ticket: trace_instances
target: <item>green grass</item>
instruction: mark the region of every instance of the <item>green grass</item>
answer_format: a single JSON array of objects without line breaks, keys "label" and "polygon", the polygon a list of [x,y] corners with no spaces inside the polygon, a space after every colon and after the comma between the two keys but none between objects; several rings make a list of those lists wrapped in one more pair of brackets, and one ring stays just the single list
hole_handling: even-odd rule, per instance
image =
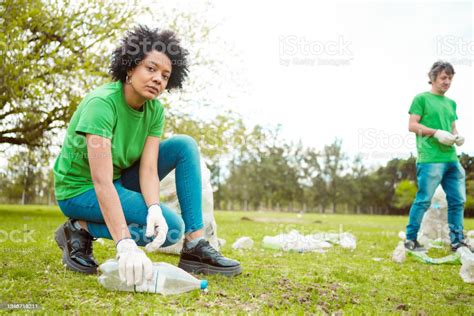
[{"label": "green grass", "polygon": [[[175,296],[163,296],[158,294],[115,292],[107,291],[98,284],[96,276],[83,275],[66,270],[61,263],[61,253],[53,239],[53,231],[66,219],[57,207],[2,205],[0,209],[0,260],[1,268],[0,291],[0,303],[35,303],[41,305],[40,313],[68,312],[129,314],[148,313],[204,313],[247,314],[276,313],[281,314],[334,313],[340,311],[345,314],[388,314],[473,315],[474,286],[463,282],[459,275],[459,266],[442,265],[438,266],[427,265],[410,258],[403,264],[397,264],[391,261],[391,254],[398,241],[397,233],[405,228],[407,218],[396,216],[372,216],[305,214],[300,220],[295,214],[247,212],[216,212],[219,237],[226,239],[227,243],[223,248],[224,255],[239,260],[243,267],[243,274],[237,277],[208,276],[209,290],[208,294],[197,291]],[[264,235],[274,235],[294,229],[306,234],[322,231],[337,232],[341,228],[357,236],[357,249],[352,252],[336,246],[324,254],[314,253],[289,253],[261,248]],[[115,255],[114,246],[110,240],[103,244],[95,243],[93,252],[100,262]],[[251,236],[255,242],[253,249],[244,251],[231,249],[232,243],[240,236]],[[151,254],[151,260],[177,264],[178,256],[159,254]],[[241,220],[243,216],[254,218],[261,217],[279,218],[281,222],[266,223]],[[465,230],[474,230],[474,219],[465,219]],[[378,263],[372,258],[383,258]]]}]

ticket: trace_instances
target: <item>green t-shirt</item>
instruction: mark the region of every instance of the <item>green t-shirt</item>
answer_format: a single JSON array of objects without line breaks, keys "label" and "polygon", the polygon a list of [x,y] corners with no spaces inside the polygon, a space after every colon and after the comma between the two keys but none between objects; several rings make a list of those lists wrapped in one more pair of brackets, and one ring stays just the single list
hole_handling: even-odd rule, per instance
[{"label": "green t-shirt", "polygon": [[[421,116],[420,123],[430,128],[452,132],[452,123],[457,120],[456,109],[456,103],[447,97],[434,94],[430,92],[424,92],[417,95],[414,99],[409,110],[409,114],[416,114]],[[453,162],[458,161],[455,147],[442,144],[434,137],[416,135],[416,139],[418,155],[417,162],[421,163],[444,162]]]},{"label": "green t-shirt", "polygon": [[161,137],[164,129],[164,106],[157,100],[149,100],[145,102],[141,111],[133,109],[125,102],[122,82],[118,81],[103,85],[90,93],[84,98],[73,115],[69,124],[62,149],[54,164],[55,194],[57,200],[64,200],[78,195],[93,188],[90,170],[85,133],[94,134],[111,139],[113,170],[113,180],[119,179],[122,170],[129,167],[141,157],[147,136]]}]

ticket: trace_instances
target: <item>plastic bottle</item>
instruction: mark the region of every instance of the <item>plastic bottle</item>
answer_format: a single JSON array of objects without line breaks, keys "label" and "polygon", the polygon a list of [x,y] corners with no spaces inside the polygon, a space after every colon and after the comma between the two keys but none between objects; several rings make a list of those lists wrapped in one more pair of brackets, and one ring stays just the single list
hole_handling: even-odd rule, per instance
[{"label": "plastic bottle", "polygon": [[394,251],[392,256],[392,260],[397,263],[402,263],[405,261],[406,257],[406,249],[403,241],[400,241]]},{"label": "plastic bottle", "polygon": [[457,253],[460,255],[462,266],[459,273],[464,282],[469,283],[474,283],[474,254],[466,247],[461,247],[457,249]]},{"label": "plastic bottle", "polygon": [[264,236],[263,241],[263,245],[266,249],[267,248],[278,250],[281,250],[282,248],[282,243],[280,239],[280,236]]},{"label": "plastic bottle", "polygon": [[341,233],[340,236],[340,244],[342,248],[353,250],[356,248],[356,237],[349,233]]},{"label": "plastic bottle", "polygon": [[263,246],[266,248],[281,250],[285,251],[304,252],[325,252],[324,248],[328,248],[332,245],[323,240],[320,235],[317,234],[304,236],[297,231],[293,230],[286,234],[280,234],[276,236],[264,236],[263,241]]},{"label": "plastic bottle", "polygon": [[111,259],[101,264],[99,268],[102,274],[98,279],[100,284],[109,290],[127,291],[134,292],[142,292],[159,293],[164,295],[184,293],[196,289],[207,289],[208,282],[205,280],[201,280],[197,279],[185,271],[177,267],[170,264],[161,262],[157,263],[153,263],[153,275],[152,279],[139,285],[133,285],[129,286],[119,278],[118,263],[116,259]]},{"label": "plastic bottle", "polygon": [[248,249],[253,247],[254,241],[249,237],[245,236],[236,240],[232,246],[233,249]]}]

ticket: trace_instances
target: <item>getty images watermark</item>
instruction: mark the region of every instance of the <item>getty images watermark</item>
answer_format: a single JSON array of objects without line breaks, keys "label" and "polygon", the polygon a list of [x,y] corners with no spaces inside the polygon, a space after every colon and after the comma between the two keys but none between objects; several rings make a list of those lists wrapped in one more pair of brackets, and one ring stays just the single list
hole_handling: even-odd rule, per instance
[{"label": "getty images watermark", "polygon": [[340,35],[333,39],[324,41],[311,39],[294,35],[279,36],[279,49],[280,65],[284,66],[288,66],[292,65],[297,66],[345,66],[350,65],[353,59],[352,43],[344,38],[344,36]]},{"label": "getty images watermark", "polygon": [[448,35],[444,36],[438,36],[435,38],[436,46],[436,51],[437,55],[454,65],[459,65],[472,66],[474,53],[474,41],[470,40],[467,40],[463,37],[456,36],[452,35]]}]

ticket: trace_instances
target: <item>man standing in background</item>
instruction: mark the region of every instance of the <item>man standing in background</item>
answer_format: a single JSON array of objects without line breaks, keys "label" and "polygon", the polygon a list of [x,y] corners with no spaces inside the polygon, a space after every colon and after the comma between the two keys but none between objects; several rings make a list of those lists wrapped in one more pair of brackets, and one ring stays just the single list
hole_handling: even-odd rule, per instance
[{"label": "man standing in background", "polygon": [[456,103],[445,95],[450,86],[455,73],[452,64],[442,61],[438,61],[433,64],[428,74],[432,90],[419,94],[415,97],[409,110],[409,131],[416,133],[417,153],[417,175],[418,189],[415,200],[410,210],[409,217],[409,224],[407,225],[405,247],[412,251],[424,251],[423,246],[418,243],[417,236],[424,213],[429,207],[436,188],[441,184],[446,194],[448,205],[448,223],[450,231],[451,249],[455,251],[462,246],[468,246],[463,235],[464,204],[466,199],[465,178],[465,172],[458,159],[454,145],[461,146],[465,139],[457,131],[455,122],[458,118],[456,112]]}]

